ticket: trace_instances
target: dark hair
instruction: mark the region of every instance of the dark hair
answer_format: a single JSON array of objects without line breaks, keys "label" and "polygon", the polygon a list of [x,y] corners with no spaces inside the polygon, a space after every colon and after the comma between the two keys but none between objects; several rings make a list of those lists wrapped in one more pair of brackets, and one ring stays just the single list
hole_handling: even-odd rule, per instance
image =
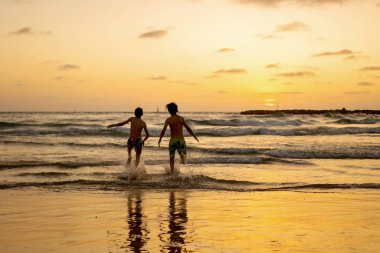
[{"label": "dark hair", "polygon": [[177,104],[176,104],[173,102],[172,102],[168,104],[167,103],[166,107],[171,115],[176,114],[178,112],[178,108]]},{"label": "dark hair", "polygon": [[137,118],[141,118],[141,117],[143,114],[143,109],[139,107],[136,108],[134,113]]}]

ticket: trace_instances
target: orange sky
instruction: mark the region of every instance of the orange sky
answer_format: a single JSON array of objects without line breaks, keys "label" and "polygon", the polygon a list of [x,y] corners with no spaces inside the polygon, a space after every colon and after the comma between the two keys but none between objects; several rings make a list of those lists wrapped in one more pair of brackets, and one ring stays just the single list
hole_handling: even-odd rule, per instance
[{"label": "orange sky", "polygon": [[332,109],[345,107],[349,109],[380,109],[380,0],[157,0],[0,0],[0,111],[129,111],[140,105],[147,111],[153,111],[172,101],[178,102],[182,111],[239,111],[249,109],[289,109],[293,108]]}]

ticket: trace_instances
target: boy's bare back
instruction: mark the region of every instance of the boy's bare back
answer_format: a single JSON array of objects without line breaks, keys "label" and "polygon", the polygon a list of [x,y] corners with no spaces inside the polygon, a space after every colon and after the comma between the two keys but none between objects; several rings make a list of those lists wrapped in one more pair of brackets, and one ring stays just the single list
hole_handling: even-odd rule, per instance
[{"label": "boy's bare back", "polygon": [[130,138],[134,139],[132,140],[136,140],[140,138],[141,138],[141,133],[144,128],[146,128],[146,123],[142,120],[136,117],[132,117],[127,121],[131,122],[130,133]]},{"label": "boy's bare back", "polygon": [[166,121],[170,128],[171,136],[173,138],[183,138],[183,127],[185,123],[184,118],[178,115],[171,115]]}]

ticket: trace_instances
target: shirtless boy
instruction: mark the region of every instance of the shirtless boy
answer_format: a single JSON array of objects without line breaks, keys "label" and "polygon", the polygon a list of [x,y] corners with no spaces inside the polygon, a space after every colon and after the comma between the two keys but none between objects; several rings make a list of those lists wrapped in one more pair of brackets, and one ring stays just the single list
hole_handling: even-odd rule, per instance
[{"label": "shirtless boy", "polygon": [[[128,166],[131,162],[132,159],[131,152],[134,147],[136,154],[135,166],[137,167],[140,161],[141,151],[142,153],[142,147],[147,139],[149,138],[149,133],[147,129],[146,123],[142,120],[141,119],[142,114],[143,116],[143,112],[142,108],[139,107],[135,109],[135,117],[132,117],[127,120],[123,122],[118,123],[109,125],[107,128],[111,128],[117,126],[122,126],[126,124],[131,123],[130,131],[130,135],[127,143],[128,149],[128,157],[127,164]],[[142,139],[141,133],[143,128],[145,132],[145,137],[143,141]]]},{"label": "shirtless boy", "polygon": [[183,134],[183,127],[185,127],[190,134],[199,142],[198,138],[195,135],[192,130],[185,121],[184,118],[179,115],[177,115],[178,109],[177,105],[174,103],[170,103],[166,105],[166,106],[171,116],[166,120],[163,128],[158,142],[159,148],[161,140],[164,135],[168,125],[169,125],[171,134],[169,145],[170,166],[172,174],[174,171],[174,165],[175,151],[177,150],[180,156],[182,164],[186,164],[186,143]]}]

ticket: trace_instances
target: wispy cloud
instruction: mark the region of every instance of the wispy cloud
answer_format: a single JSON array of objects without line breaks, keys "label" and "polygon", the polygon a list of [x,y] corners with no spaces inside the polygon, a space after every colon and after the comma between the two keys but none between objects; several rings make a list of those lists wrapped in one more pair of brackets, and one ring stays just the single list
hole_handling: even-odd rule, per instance
[{"label": "wispy cloud", "polygon": [[360,82],[358,83],[357,84],[357,85],[362,86],[372,86],[376,84],[369,82]]},{"label": "wispy cloud", "polygon": [[303,94],[303,92],[295,91],[285,91],[281,92],[265,92],[259,93],[262,95],[298,95]]},{"label": "wispy cloud", "polygon": [[288,24],[279,25],[276,27],[275,32],[285,32],[302,31],[306,31],[310,28],[306,24],[302,22],[296,21],[297,22],[286,23]]},{"label": "wispy cloud", "polygon": [[10,35],[50,35],[53,33],[50,31],[38,31],[34,30],[30,27],[23,27],[19,29],[14,31],[9,32]]},{"label": "wispy cloud", "polygon": [[153,77],[148,77],[147,80],[158,81],[167,80],[167,77],[163,76],[151,76]]},{"label": "wispy cloud", "polygon": [[80,66],[72,64],[63,64],[61,65],[60,65],[56,68],[61,71],[73,70],[80,69]]},{"label": "wispy cloud", "polygon": [[67,80],[68,78],[64,76],[58,76],[53,79],[59,81],[63,80]]},{"label": "wispy cloud", "polygon": [[353,95],[360,95],[367,94],[370,92],[366,91],[346,91],[348,92],[344,92],[344,94]]},{"label": "wispy cloud", "polygon": [[336,56],[347,55],[351,55],[355,53],[351,50],[347,49],[341,49],[343,50],[335,51],[328,51],[319,53],[312,55],[315,57],[321,57]]},{"label": "wispy cloud", "polygon": [[10,0],[8,1],[13,3],[20,4],[30,4],[36,2],[32,0]]},{"label": "wispy cloud", "polygon": [[213,74],[211,75],[206,76],[203,78],[208,79],[214,79],[219,78],[219,75]]},{"label": "wispy cloud", "polygon": [[276,69],[280,67],[280,63],[272,63],[274,64],[269,64],[264,67],[269,68],[273,68],[271,69],[275,68],[276,68]]},{"label": "wispy cloud", "polygon": [[223,90],[219,90],[215,93],[222,94],[226,94],[227,92]]},{"label": "wispy cloud", "polygon": [[380,71],[380,66],[367,66],[369,67],[364,67],[358,70],[363,71]]},{"label": "wispy cloud", "polygon": [[355,54],[353,54],[343,59],[346,60],[358,60],[368,58],[368,56],[363,55],[359,53]]},{"label": "wispy cloud", "polygon": [[201,85],[201,83],[193,82],[189,82],[185,83],[185,85],[190,86],[194,86]]},{"label": "wispy cloud", "polygon": [[240,68],[234,68],[232,69],[221,69],[213,72],[213,74],[244,74],[248,72],[244,69]]},{"label": "wispy cloud", "polygon": [[347,2],[350,0],[236,0],[234,1],[243,4],[253,4],[262,6],[267,7],[277,7],[282,5],[286,5],[293,4],[300,6],[311,6],[309,7],[317,6],[333,4],[342,4]]},{"label": "wispy cloud", "polygon": [[293,78],[306,77],[315,76],[315,73],[310,71],[299,71],[295,72],[285,72],[276,74],[276,76],[288,78]]},{"label": "wispy cloud", "polygon": [[257,34],[256,36],[261,39],[266,40],[268,40],[275,39],[277,36],[273,34]]},{"label": "wispy cloud", "polygon": [[28,85],[23,82],[18,82],[14,85],[21,87],[24,87]]},{"label": "wispy cloud", "polygon": [[138,37],[138,38],[145,39],[158,39],[163,37],[167,35],[168,31],[166,30],[154,30],[152,31],[140,34]]},{"label": "wispy cloud", "polygon": [[230,53],[235,52],[235,49],[231,48],[222,48],[216,51],[218,53]]}]

